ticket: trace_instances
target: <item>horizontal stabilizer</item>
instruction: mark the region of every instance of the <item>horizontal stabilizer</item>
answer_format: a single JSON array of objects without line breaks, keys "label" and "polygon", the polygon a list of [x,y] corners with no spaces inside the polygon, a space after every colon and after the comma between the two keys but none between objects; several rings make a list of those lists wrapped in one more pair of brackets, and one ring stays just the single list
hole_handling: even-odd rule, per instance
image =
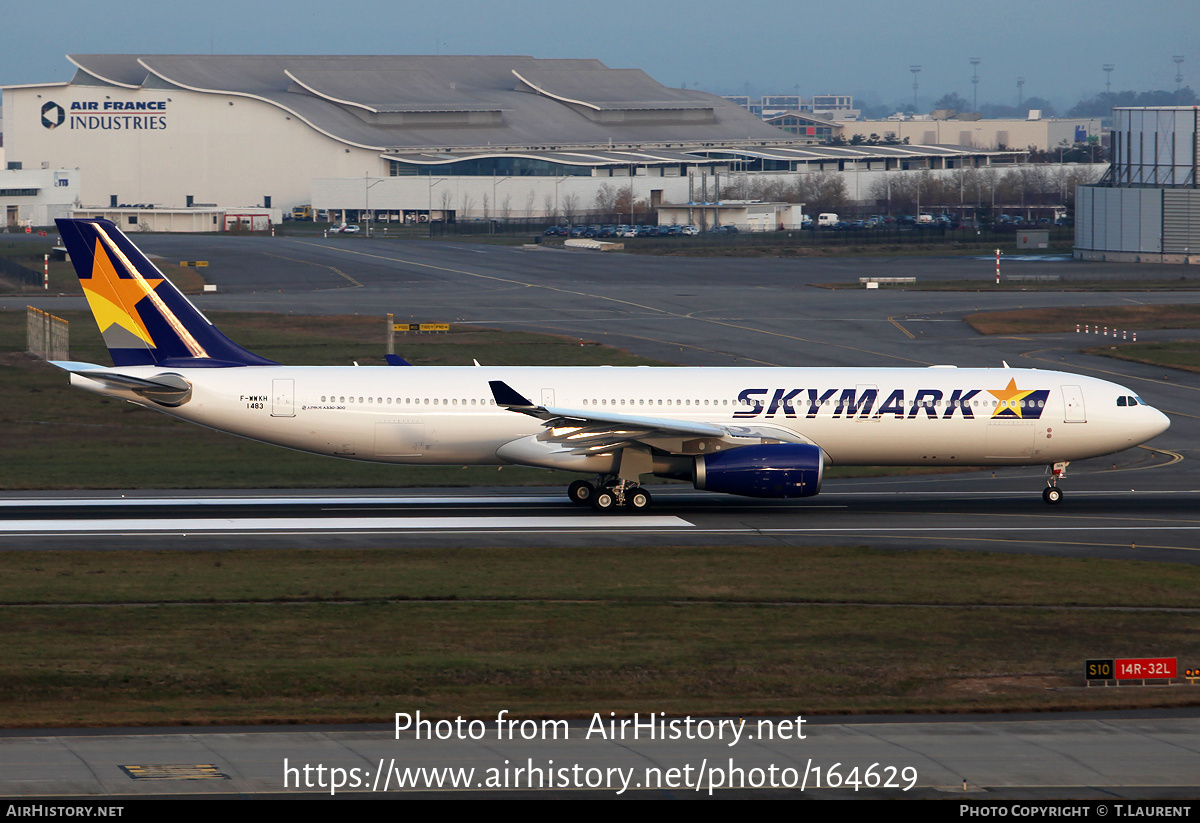
[{"label": "horizontal stabilizer", "polygon": [[86,380],[99,385],[92,389],[102,394],[111,391],[131,391],[141,396],[166,406],[176,407],[186,403],[191,396],[192,387],[181,375],[170,373],[161,373],[148,378],[130,375],[94,364],[75,361],[49,361],[54,365],[72,374],[72,382],[88,388]]}]

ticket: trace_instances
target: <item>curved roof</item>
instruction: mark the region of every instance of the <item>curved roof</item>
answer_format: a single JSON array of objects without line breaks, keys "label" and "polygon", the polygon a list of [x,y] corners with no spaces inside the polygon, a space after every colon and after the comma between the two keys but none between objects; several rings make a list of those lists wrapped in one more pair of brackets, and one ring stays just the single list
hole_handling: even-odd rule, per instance
[{"label": "curved roof", "polygon": [[536,147],[546,149],[585,146],[667,144],[695,146],[752,140],[787,145],[792,136],[765,123],[735,104],[704,92],[666,88],[638,69],[612,69],[593,59],[539,59],[527,56],[68,55],[78,69],[99,81],[128,88],[172,86],[197,92],[247,96],[275,105],[335,140],[365,148],[395,151]]}]

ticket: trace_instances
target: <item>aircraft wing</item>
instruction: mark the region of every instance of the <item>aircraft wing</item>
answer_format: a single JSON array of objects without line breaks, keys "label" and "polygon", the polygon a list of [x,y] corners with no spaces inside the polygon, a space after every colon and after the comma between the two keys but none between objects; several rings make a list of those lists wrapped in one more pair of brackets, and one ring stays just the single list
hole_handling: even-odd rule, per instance
[{"label": "aircraft wing", "polygon": [[640,444],[673,454],[699,454],[712,451],[719,443],[723,448],[778,442],[813,444],[810,440],[787,430],[771,426],[736,426],[589,410],[541,406],[533,403],[502,381],[488,381],[498,406],[540,419],[547,431],[537,436],[538,441],[560,444],[569,454],[582,455]]}]

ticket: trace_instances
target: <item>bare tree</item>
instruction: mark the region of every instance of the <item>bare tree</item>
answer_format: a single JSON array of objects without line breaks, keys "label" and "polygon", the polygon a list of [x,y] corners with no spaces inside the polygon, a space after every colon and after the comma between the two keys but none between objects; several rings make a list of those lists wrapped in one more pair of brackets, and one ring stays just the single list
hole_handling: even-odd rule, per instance
[{"label": "bare tree", "polygon": [[567,222],[573,224],[580,210],[579,196],[573,192],[562,197],[562,206]]},{"label": "bare tree", "polygon": [[610,222],[616,210],[616,204],[621,192],[616,186],[606,183],[600,186],[596,193],[594,200],[594,210],[598,218]]}]

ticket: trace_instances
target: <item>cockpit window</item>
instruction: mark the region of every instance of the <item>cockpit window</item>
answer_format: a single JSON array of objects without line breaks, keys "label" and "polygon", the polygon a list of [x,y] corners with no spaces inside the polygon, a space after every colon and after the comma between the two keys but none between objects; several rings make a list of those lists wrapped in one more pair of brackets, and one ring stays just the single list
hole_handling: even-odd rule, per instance
[{"label": "cockpit window", "polygon": [[1127,405],[1127,396],[1119,396],[1117,399],[1117,406],[1122,407]]}]

